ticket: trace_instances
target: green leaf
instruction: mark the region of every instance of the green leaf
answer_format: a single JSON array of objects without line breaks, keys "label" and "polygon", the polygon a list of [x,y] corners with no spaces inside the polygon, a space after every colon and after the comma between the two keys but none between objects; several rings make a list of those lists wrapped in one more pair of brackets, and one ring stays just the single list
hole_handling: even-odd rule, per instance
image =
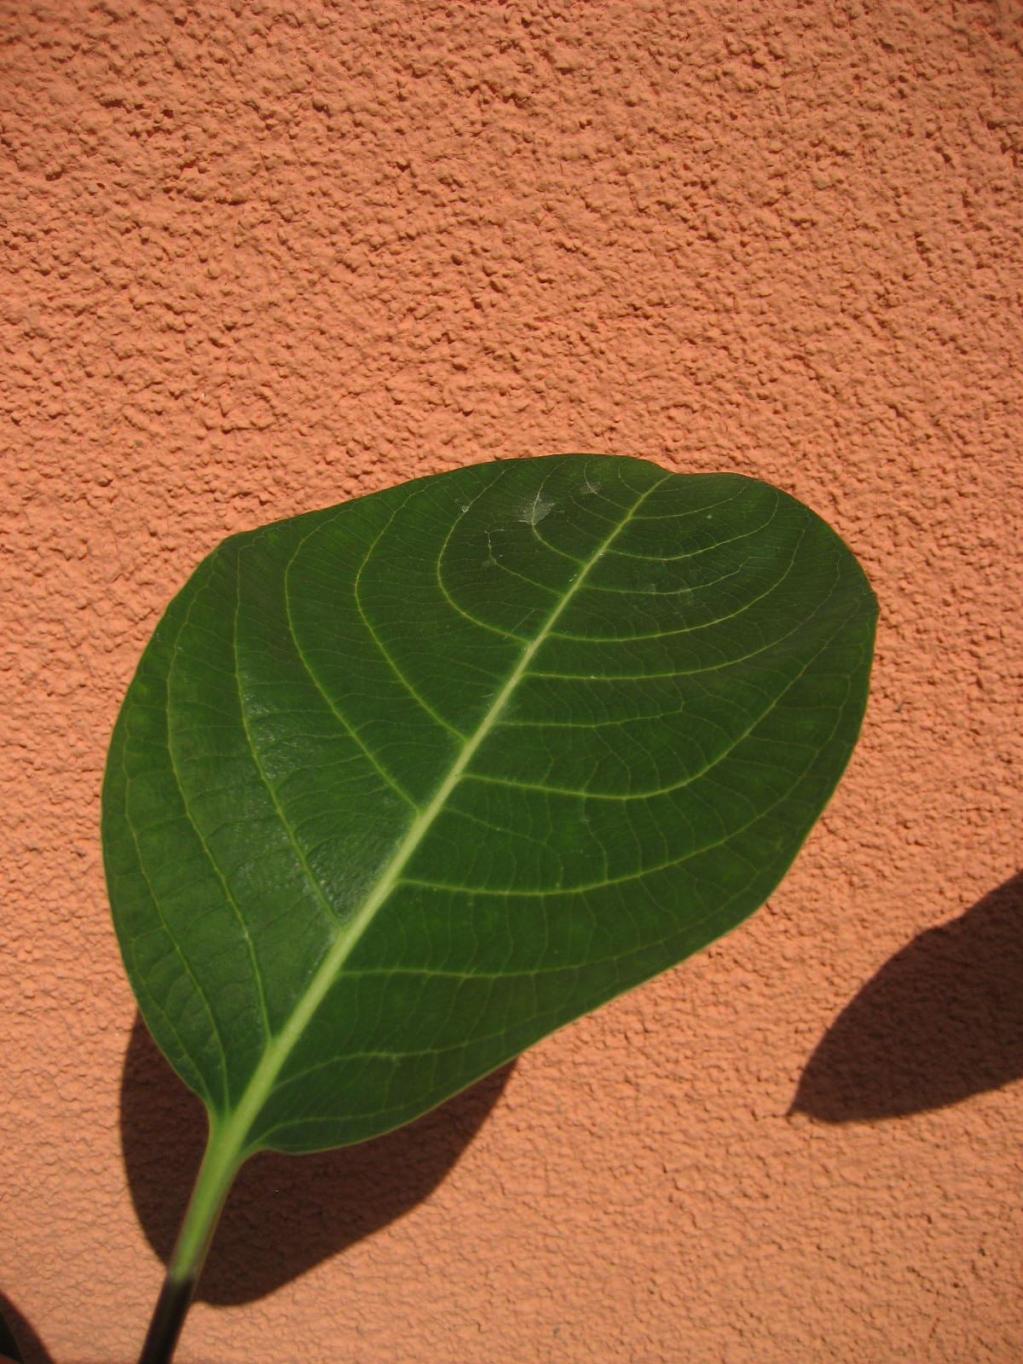
[{"label": "green leaf", "polygon": [[408,1122],[562,1025],[673,965],[745,919],[778,884],[834,788],[860,730],[877,606],[861,569],[839,538],[807,508],[771,486],[733,475],[680,476],[639,460],[580,455],[475,465],[227,539],[198,569],[157,626],[125,701],[111,745],[104,794],[104,839],[111,903],[128,972],[149,1028],[180,1075],[208,1104],[215,1138],[236,1162],[260,1147],[297,1152],[357,1142]]}]

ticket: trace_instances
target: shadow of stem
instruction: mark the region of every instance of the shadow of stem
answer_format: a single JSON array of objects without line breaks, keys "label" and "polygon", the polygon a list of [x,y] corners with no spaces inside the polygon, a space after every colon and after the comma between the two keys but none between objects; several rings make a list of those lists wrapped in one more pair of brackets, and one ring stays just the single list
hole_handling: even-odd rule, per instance
[{"label": "shadow of stem", "polygon": [[54,1364],[53,1360],[29,1322],[4,1293],[0,1292],[0,1357],[8,1357],[22,1364]]}]

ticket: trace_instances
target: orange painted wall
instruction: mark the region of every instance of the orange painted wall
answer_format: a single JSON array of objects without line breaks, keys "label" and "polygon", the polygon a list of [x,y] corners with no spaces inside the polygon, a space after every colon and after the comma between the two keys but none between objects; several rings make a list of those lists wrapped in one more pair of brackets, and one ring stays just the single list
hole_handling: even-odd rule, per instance
[{"label": "orange painted wall", "polygon": [[224,534],[469,461],[583,449],[638,454],[679,470],[736,470],[778,482],[831,520],[863,558],[883,605],[875,688],[862,743],[837,797],[787,881],[756,920],[697,960],[545,1042],[499,1079],[380,1147],[253,1168],[230,1212],[180,1349],[181,1364],[533,1364],[1016,1362],[1023,1354],[1019,1156],[1023,1095],[1023,891],[1019,880],[1021,407],[1023,65],[1019,0],[696,0],[682,4],[157,3],[3,0],[0,357],[3,528],[2,1001],[0,1064],[0,1286],[38,1339],[28,1358],[70,1364],[127,1364],[138,1347],[196,1149],[196,1115],[139,1034],[108,917],[96,826],[106,738],[138,655],[170,594]]}]

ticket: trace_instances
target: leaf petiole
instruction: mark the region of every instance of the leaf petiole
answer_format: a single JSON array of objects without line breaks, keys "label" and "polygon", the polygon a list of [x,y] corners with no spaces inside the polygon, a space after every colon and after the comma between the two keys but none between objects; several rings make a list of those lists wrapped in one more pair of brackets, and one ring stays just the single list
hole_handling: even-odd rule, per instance
[{"label": "leaf petiole", "polygon": [[211,1121],[206,1149],[139,1359],[139,1364],[169,1364],[173,1354],[228,1193],[247,1154],[238,1139],[236,1125],[217,1126]]}]

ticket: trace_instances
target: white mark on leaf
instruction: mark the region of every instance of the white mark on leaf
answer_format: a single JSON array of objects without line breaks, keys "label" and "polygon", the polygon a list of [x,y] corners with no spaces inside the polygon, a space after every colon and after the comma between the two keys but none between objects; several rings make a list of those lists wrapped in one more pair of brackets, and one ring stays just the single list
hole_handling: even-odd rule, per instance
[{"label": "white mark on leaf", "polygon": [[543,498],[539,490],[532,502],[525,507],[517,518],[524,523],[535,527],[548,515],[555,505],[553,499]]}]

